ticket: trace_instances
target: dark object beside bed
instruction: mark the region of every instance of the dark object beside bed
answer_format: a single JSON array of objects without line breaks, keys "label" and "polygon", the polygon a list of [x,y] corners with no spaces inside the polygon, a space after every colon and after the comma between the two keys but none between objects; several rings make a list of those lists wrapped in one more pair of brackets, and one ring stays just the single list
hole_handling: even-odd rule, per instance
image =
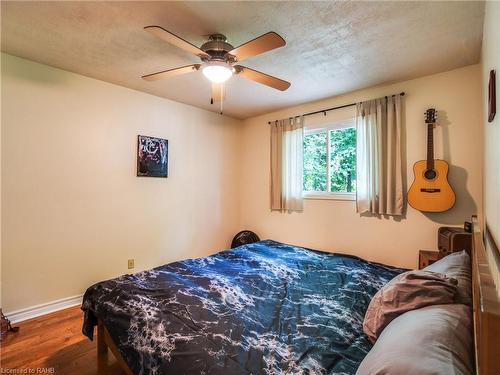
[{"label": "dark object beside bed", "polygon": [[355,257],[330,254],[287,245],[267,240],[243,246],[208,257],[177,262],[133,275],[129,275],[96,284],[86,291],[82,308],[85,313],[83,332],[92,339],[94,326],[101,320],[129,368],[136,374],[286,374],[354,374],[360,362],[372,347],[362,330],[364,314],[372,297],[381,286],[404,270],[365,261]]},{"label": "dark object beside bed", "polygon": [[235,248],[241,246],[253,243],[260,241],[260,239],[257,234],[251,231],[247,230],[242,230],[244,231],[241,231],[235,235],[232,241],[231,248]]}]

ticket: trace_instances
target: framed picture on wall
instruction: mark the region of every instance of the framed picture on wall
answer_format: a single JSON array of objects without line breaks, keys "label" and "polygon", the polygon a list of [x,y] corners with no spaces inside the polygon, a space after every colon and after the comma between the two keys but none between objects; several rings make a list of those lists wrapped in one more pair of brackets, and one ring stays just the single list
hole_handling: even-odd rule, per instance
[{"label": "framed picture on wall", "polygon": [[495,70],[491,70],[490,73],[489,77],[488,94],[488,122],[492,122],[495,116],[496,112],[496,99]]},{"label": "framed picture on wall", "polygon": [[137,164],[137,176],[150,177],[168,177],[168,140],[148,136],[138,135]]}]

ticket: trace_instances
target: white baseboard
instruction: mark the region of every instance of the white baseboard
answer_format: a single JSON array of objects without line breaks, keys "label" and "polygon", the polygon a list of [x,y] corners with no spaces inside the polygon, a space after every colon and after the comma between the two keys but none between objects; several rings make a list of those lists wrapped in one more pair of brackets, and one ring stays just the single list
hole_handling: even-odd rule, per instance
[{"label": "white baseboard", "polygon": [[78,305],[82,303],[83,294],[65,298],[38,305],[32,306],[28,308],[18,310],[6,313],[5,314],[12,323],[16,323],[20,322],[57,311]]}]

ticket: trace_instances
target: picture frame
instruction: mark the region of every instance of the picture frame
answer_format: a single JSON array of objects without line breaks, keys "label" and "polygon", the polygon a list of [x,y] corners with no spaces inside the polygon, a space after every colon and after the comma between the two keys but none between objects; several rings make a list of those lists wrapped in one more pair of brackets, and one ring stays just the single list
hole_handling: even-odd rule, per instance
[{"label": "picture frame", "polygon": [[488,122],[493,122],[494,118],[496,114],[496,82],[495,84],[496,77],[495,70],[491,70],[489,75],[488,94]]},{"label": "picture frame", "polygon": [[150,136],[138,135],[137,142],[137,177],[155,177],[168,178],[168,141],[169,140]]}]

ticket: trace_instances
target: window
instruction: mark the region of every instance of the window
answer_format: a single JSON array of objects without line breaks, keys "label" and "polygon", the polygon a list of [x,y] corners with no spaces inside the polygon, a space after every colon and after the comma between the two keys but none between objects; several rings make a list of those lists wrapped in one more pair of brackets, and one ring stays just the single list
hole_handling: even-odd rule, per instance
[{"label": "window", "polygon": [[356,131],[354,125],[354,119],[332,124],[319,128],[306,128],[304,136],[304,181],[303,185],[305,198],[341,199],[354,200],[356,188]]}]

